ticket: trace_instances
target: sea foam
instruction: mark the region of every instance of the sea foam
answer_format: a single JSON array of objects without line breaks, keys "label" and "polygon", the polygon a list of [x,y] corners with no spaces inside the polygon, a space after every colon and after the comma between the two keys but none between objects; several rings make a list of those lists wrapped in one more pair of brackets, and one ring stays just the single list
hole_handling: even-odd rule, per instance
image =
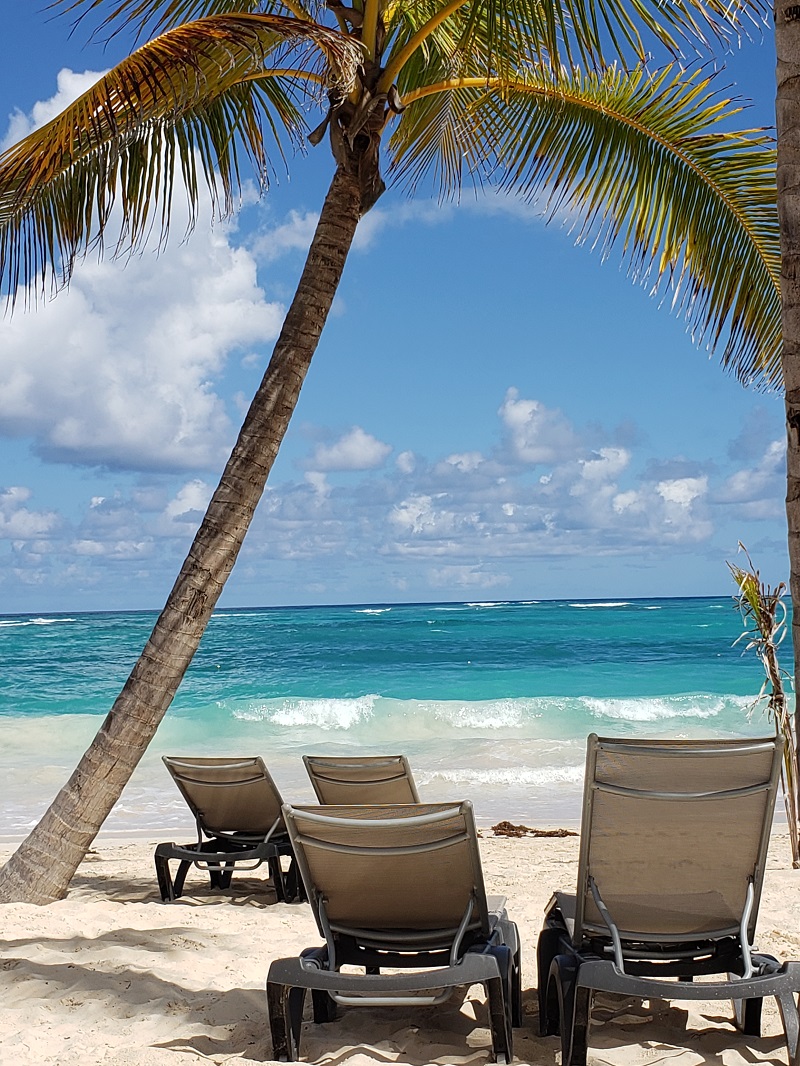
[{"label": "sea foam", "polygon": [[570,603],[569,606],[573,608],[615,608],[631,606],[630,601],[610,601],[606,602],[584,602]]},{"label": "sea foam", "polygon": [[285,727],[312,727],[324,730],[348,730],[372,717],[376,695],[366,695],[352,699],[340,698],[292,698],[285,700],[264,701],[259,705],[232,711],[233,717],[247,721],[268,721],[275,725]]}]

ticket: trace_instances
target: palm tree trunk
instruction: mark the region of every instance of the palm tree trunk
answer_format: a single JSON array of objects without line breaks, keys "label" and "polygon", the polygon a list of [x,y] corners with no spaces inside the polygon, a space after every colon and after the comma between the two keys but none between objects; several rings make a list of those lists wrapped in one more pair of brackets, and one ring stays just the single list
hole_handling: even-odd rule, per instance
[{"label": "palm tree trunk", "polygon": [[[778,0],[775,6],[777,65],[776,119],[778,148],[777,165],[777,188],[780,223],[781,261],[782,327],[783,332],[782,365],[785,394],[787,437],[787,486],[786,505],[790,567],[790,589],[792,605],[792,635],[794,654],[794,677],[800,679],[800,8],[788,0]],[[794,717],[794,741],[796,758],[800,745],[800,709],[796,699]],[[795,766],[796,780],[800,780],[800,767]]]},{"label": "palm tree trunk", "polygon": [[43,817],[0,872],[0,900],[45,903],[62,898],[73,875],[153,737],[199,645],[203,633],[238,554],[299,397],[299,393],[339,283],[362,209],[359,182],[351,168],[338,167],[329,189],[298,287],[262,382],[248,412],[236,444],[170,596],[134,669],[88,750]]}]

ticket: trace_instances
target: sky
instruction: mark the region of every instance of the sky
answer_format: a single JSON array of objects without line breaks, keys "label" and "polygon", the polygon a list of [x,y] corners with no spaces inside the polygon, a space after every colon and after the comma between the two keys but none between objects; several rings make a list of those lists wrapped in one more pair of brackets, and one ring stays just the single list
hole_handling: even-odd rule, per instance
[{"label": "sky", "polygon": [[[391,187],[362,222],[331,314],[263,499],[219,606],[238,607],[290,604],[729,595],[735,590],[727,566],[743,541],[766,581],[787,580],[783,405],[780,395],[746,390],[692,339],[666,303],[632,282],[613,253],[605,260],[558,220],[547,225],[543,206],[466,188],[457,204]],[[222,224],[204,211],[188,240],[178,211],[168,247],[120,263],[91,256],[78,266],[68,291],[0,319],[0,614],[160,608],[172,586],[265,367],[296,283],[333,167],[326,143],[290,158],[261,200],[248,185],[238,216]],[[87,32],[30,5],[5,2],[0,69],[0,145],[4,148],[55,114],[125,53],[126,41],[86,44]],[[774,52],[768,32],[727,55],[720,79],[753,102],[741,124],[770,127],[774,121]]]}]

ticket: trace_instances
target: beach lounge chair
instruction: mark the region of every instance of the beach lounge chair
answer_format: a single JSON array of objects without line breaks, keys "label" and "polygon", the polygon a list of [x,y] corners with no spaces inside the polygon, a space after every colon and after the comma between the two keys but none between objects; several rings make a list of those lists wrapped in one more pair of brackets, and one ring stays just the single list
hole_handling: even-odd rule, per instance
[{"label": "beach lounge chair", "polygon": [[[281,856],[293,856],[281,811],[282,798],[261,757],[200,757],[184,758],[164,757],[163,761],[195,817],[197,826],[197,841],[191,844],[162,843],[156,847],[155,864],[162,901],[172,901],[182,895],[186,875],[193,864],[209,873],[212,887],[229,888],[234,867],[253,869],[267,862],[278,900],[291,901],[297,896],[298,886],[296,869],[292,858],[288,873],[283,872]],[[177,876],[172,880],[169,864],[172,859],[179,862]]]},{"label": "beach lounge chair", "polygon": [[303,756],[304,763],[320,804],[381,804],[418,803],[419,798],[409,763],[405,756]]},{"label": "beach lounge chair", "polygon": [[[267,981],[267,997],[274,1058],[293,1061],[298,1056],[303,1003],[306,990],[311,989],[314,1022],[333,1021],[337,1004],[352,1006],[419,1006],[443,1002],[459,987],[482,983],[487,993],[493,1051],[497,1062],[512,1061],[512,1025],[521,1025],[521,982],[517,927],[507,918],[503,897],[486,898],[471,804],[464,803],[310,807],[284,807],[284,819],[324,945],[271,963]],[[363,967],[364,973],[340,972],[342,966]]]},{"label": "beach lounge chair", "polygon": [[[538,944],[537,965],[541,1034],[561,1034],[563,1066],[585,1064],[593,993],[598,990],[646,999],[733,1000],[737,1023],[749,1035],[759,1035],[762,997],[777,997],[791,1059],[797,1046],[798,1014],[792,993],[800,990],[800,966],[757,953],[752,947],[782,755],[782,739],[718,741],[603,739],[591,734],[588,740],[577,892],[575,896],[557,892],[549,904]],[[717,974],[716,980],[692,983],[694,978]]]}]

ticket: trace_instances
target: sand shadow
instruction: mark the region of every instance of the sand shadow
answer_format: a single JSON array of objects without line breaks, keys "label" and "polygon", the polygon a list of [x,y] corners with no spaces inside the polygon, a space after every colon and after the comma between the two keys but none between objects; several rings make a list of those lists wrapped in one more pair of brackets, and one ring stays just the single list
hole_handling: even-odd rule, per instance
[{"label": "sand shadow", "polygon": [[117,876],[104,872],[101,865],[94,867],[82,863],[72,880],[68,895],[74,901],[104,899],[112,902],[148,904],[156,903],[162,906],[199,905],[214,905],[222,903],[239,906],[270,906],[278,902],[274,886],[270,879],[243,875],[233,877],[229,889],[211,888],[208,876],[204,871],[191,871],[187,879],[183,896],[167,905],[162,902],[154,872],[152,878],[134,877],[128,874]]}]

